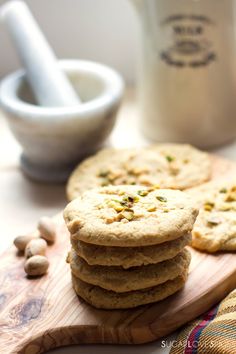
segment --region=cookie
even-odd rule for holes
[[[82,298],[90,304],[97,308],[108,309],[122,309],[133,308],[138,306],[160,301],[175,293],[181,289],[184,285],[186,281],[187,277],[187,272],[186,272],[172,280],[170,280],[164,283],[154,287],[146,289],[122,293],[118,293],[100,288],[100,287],[89,284],[72,275],[72,281],[75,292]]]
[[[67,227],[73,238],[89,243],[106,246],[132,247],[154,245],[173,240],[185,235],[191,231],[197,215],[198,211],[191,199],[188,195],[183,192],[175,190],[165,190],[135,186],[110,186],[92,190],[86,192],[80,197],[71,202],[66,208],[64,212],[64,216]]]
[[[72,272],[76,277],[85,282],[90,284],[95,285],[107,290],[111,290],[118,293],[129,292],[135,290],[139,290],[156,286],[170,280],[174,279],[188,269],[191,258],[190,252],[186,249],[182,251],[176,256],[170,260],[168,260],[155,264],[138,267],[133,267],[127,270],[123,269],[122,267],[106,266],[90,266],[81,258],[77,255],[73,249],[72,249],[69,256],[69,260]]]
[[[189,145],[171,144],[160,144],[138,149],[123,149],[119,150],[113,149],[106,149],[87,159],[76,168],[69,179],[67,186],[67,195],[69,200],[74,199],[82,194],[86,190],[102,186],[131,184],[150,186],[158,184],[162,188],[170,188],[183,190],[200,184],[210,179],[211,175],[211,163],[208,154],[200,151]]]
[[[188,234],[175,240],[174,240],[157,245],[141,247],[134,247],[130,248],[120,247],[108,247],[95,245],[86,243],[78,240],[71,237],[72,246],[78,255],[84,259],[89,265],[116,266],[121,266],[126,269],[132,267],[158,263],[174,257],[180,252],[183,248],[191,243],[191,234]]]
[[[207,184],[188,192],[200,207],[200,211],[194,226],[192,233],[192,246],[200,250],[212,253],[219,251],[236,251],[236,183],[227,180],[223,182]]]

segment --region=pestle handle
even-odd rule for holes
[[[70,106],[78,105],[80,100],[64,72],[59,67],[56,57],[32,15],[28,7],[23,1],[17,0],[13,0],[1,6],[0,10],[0,14],[14,42],[23,65],[26,71],[28,81],[39,105],[51,107]]]

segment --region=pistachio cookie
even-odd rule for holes
[[[120,293],[143,289],[156,286],[165,282],[171,280],[184,273],[188,269],[191,258],[190,252],[186,249],[182,251],[175,257],[169,260],[164,261],[157,264],[153,264],[139,267],[133,267],[127,270],[123,269],[122,267],[106,266],[90,266],[71,249],[69,257],[69,260],[72,272],[76,277],[85,282],[90,284],[95,285],[107,290],[111,290]]]
[[[211,173],[211,165],[209,155],[200,151],[189,145],[171,144],[159,144],[148,147],[137,149],[123,149],[119,150],[113,149],[106,149],[87,159],[78,166],[72,174],[68,182],[67,189],[67,195],[69,200],[74,199],[82,194],[86,190],[102,186],[113,185],[131,185],[135,184],[140,185],[150,186],[158,184],[162,188],[166,188],[179,189],[183,190],[200,184],[210,179]]]
[[[190,197],[183,192],[175,190],[164,190],[152,188],[147,188],[139,186],[109,186],[92,190],[86,192],[80,197],[71,202],[66,208],[64,212],[64,216],[67,227],[73,238],[89,243],[105,246],[134,247],[154,245],[176,239],[191,232],[194,223],[198,213],[198,211]]]
[[[219,251],[236,251],[236,184],[231,181],[226,181],[218,183],[207,184],[190,192],[192,196],[200,206],[200,211],[193,229],[192,236],[192,246],[198,249],[211,253]]]
[[[156,245],[141,247],[134,247],[130,248],[120,247],[112,247],[100,246],[86,243],[75,238],[75,240],[71,235],[71,243],[73,248],[77,254],[81,257],[90,265],[115,266],[121,266],[125,269],[132,267],[158,263],[175,257],[183,248],[191,243],[191,233],[171,241]]]
[[[124,309],[131,308],[151,303],[162,300],[175,293],[183,287],[186,281],[187,276],[187,272],[184,272],[183,274],[175,278],[157,286],[141,290],[132,291],[123,293],[118,293],[111,291],[105,290],[100,287],[89,284],[72,275],[72,282],[76,293],[82,298],[90,304],[97,308],[110,309]]]

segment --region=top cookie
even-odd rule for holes
[[[102,186],[113,185],[131,185],[135,184],[149,186],[158,184],[162,188],[180,189],[183,190],[200,184],[210,179],[211,171],[211,165],[209,157],[207,154],[196,149],[189,145],[167,144],[160,144],[138,149],[125,149],[121,150],[109,149],[103,150],[81,163],[72,174],[68,182],[67,189],[67,195],[69,200],[74,199],[86,190]]]
[[[122,247],[143,246],[158,244],[183,236],[190,232],[197,216],[198,212],[189,196],[183,192],[175,190],[169,190],[150,188],[139,186],[109,186],[91,190],[86,192],[80,197],[71,202],[66,208],[64,212],[64,217],[68,228],[74,239],[78,239],[85,242],[105,246],[118,246]]]

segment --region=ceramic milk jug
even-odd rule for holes
[[[138,85],[142,130],[147,137],[155,141],[184,142],[193,144],[199,147],[206,148],[216,146],[231,140],[236,136],[236,23],[235,25],[236,0],[132,0],[138,12],[141,28],[142,45]]]

